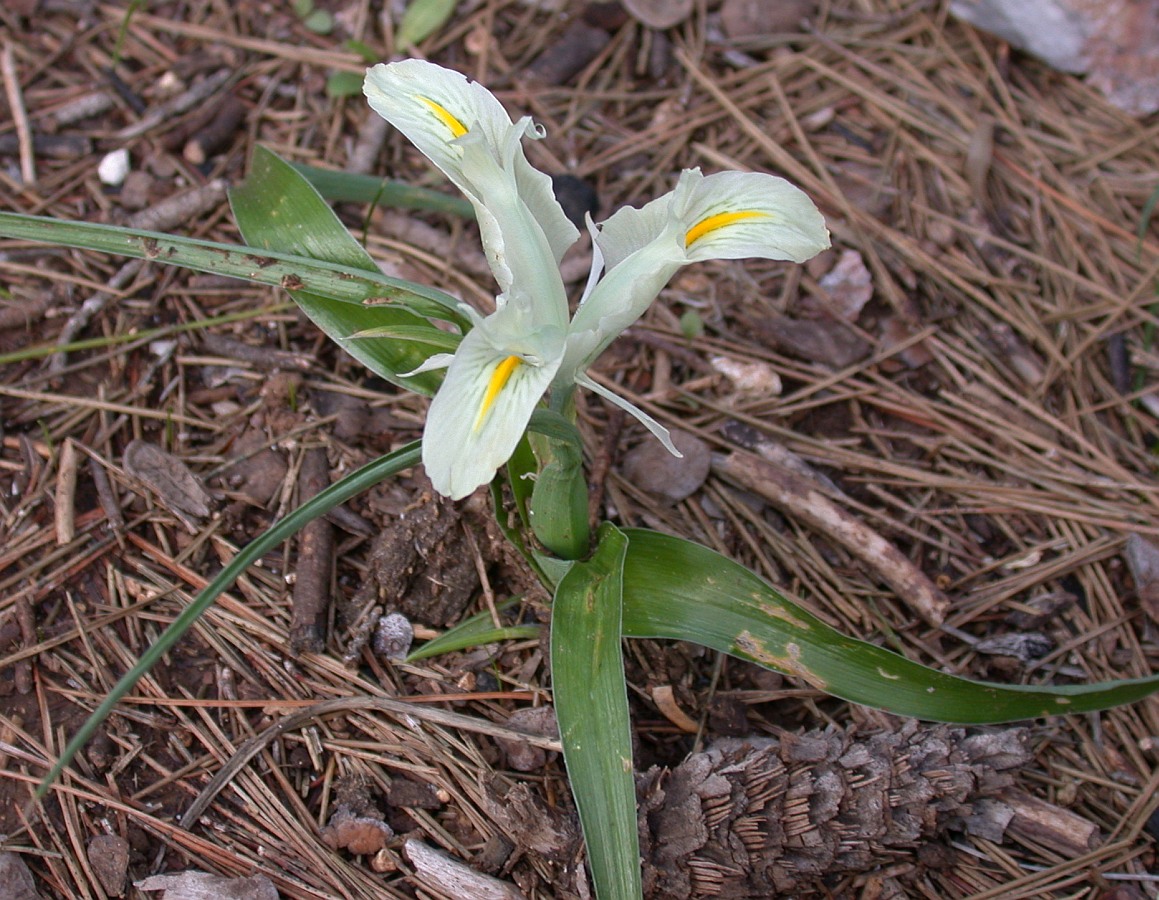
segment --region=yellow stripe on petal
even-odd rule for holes
[[[419,96],[417,99],[431,110],[434,114],[452,133],[455,139],[461,137],[469,131],[464,124],[443,106],[428,98]]]
[[[762,218],[769,217],[768,213],[752,210],[744,210],[740,211],[726,212],[716,214],[703,219],[687,231],[685,239],[686,249],[698,240],[713,232],[737,222],[755,218]]]
[[[473,426],[476,430],[480,427],[487,413],[507,383],[517,367],[523,362],[519,356],[509,356],[497,365],[491,376],[479,411]]]

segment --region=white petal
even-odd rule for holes
[[[458,500],[491,480],[514,451],[535,408],[559,366],[562,348],[562,334],[549,331],[525,337],[518,347],[496,347],[486,329],[476,328],[465,336],[430,407],[423,438],[423,463],[436,491]]]
[[[644,313],[678,269],[689,261],[684,246],[685,227],[673,212],[673,201],[689,178],[699,178],[699,171],[683,173],[676,190],[650,202],[641,208],[622,207],[593,232],[593,278],[601,261],[606,267],[606,273],[594,286],[591,280],[572,322],[568,351],[559,379],[572,379],[575,372],[587,367],[613,340]]]
[[[464,191],[470,192],[461,170],[463,148],[454,142],[472,130],[494,149],[501,146],[512,126],[512,121],[496,97],[481,85],[470,81],[460,73],[420,60],[413,59],[374,66],[367,70],[363,90],[372,109],[401,131],[437,166]]]
[[[424,362],[414,369],[404,373],[399,373],[399,377],[405,378],[426,372],[447,368],[453,360],[455,354],[445,353],[436,353],[427,358]]]
[[[674,190],[639,209],[623,207],[604,223],[595,239],[598,260],[601,256],[608,270],[601,281],[589,289],[572,322],[573,336],[559,379],[568,378],[588,365],[614,338],[638,319],[681,266],[702,259],[755,257],[802,262],[830,245],[823,218],[806,195],[783,179],[768,174],[727,172],[704,177],[698,169],[684,170]]]
[[[569,330],[567,355],[560,372],[560,378],[571,378],[575,372],[586,367],[631,324],[641,317],[685,260],[677,239],[679,228],[669,228],[661,235],[607,271],[576,311]]]
[[[488,90],[459,73],[421,60],[405,60],[368,69],[363,90],[372,108],[399,129],[461,189],[475,208],[487,254],[503,295],[519,282],[554,325],[566,320],[566,296],[557,270],[560,258],[579,234],[554,197],[550,178],[530,165],[523,151],[522,138],[541,138],[543,133],[527,117],[514,124],[500,103]]]
[[[675,212],[685,229],[685,244],[689,261],[754,257],[803,262],[830,246],[829,234],[820,212],[805,193],[784,179],[762,173],[723,172],[685,182],[686,193],[678,191],[673,203]]]
[[[652,417],[622,397],[601,385],[582,372],[575,377],[576,383],[591,390],[632,415],[639,421],[658,439],[671,454],[678,458],[682,458],[683,454],[677,449],[671,440],[669,431]]]
[[[672,202],[675,192],[670,192],[638,208],[624,206],[599,226],[599,233],[595,240],[604,258],[605,266],[609,271],[615,268],[628,257],[669,232],[675,243],[678,234],[683,235],[679,222],[674,221],[671,214]],[[683,259],[683,246],[673,251]],[[686,175],[682,175],[681,182],[685,181]]]
[[[520,292],[533,304],[542,322],[562,327],[567,319],[566,294],[559,271],[559,258],[579,232],[563,217],[568,239],[553,248],[544,228],[518,187],[518,172],[522,167],[547,182],[550,192],[550,179],[530,167],[523,155],[520,135],[532,126],[529,119],[523,119],[511,129],[497,159],[481,137],[469,133],[458,141],[463,147],[462,172],[474,192],[473,199],[485,252],[505,299]],[[533,193],[531,197],[544,210],[544,197]],[[547,199],[559,210],[553,195],[548,194]]]

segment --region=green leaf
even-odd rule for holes
[[[703,320],[699,313],[693,309],[688,309],[680,316],[680,325],[681,331],[685,338],[689,340],[693,340],[703,336],[704,332],[704,325]]]
[[[540,625],[524,625],[496,626],[489,609],[468,618],[415,650],[406,657],[406,661],[410,662],[489,643],[505,640],[536,638],[542,630]],[[512,597],[495,604],[496,611],[501,613],[521,603],[521,597]]]
[[[438,310],[441,318],[454,322],[469,322],[458,310],[458,301],[446,294],[422,285],[368,271],[351,271],[345,266],[297,255],[270,251],[262,252],[248,246],[195,239],[140,229],[72,221],[0,211],[0,238],[12,238],[91,250],[224,275],[271,286],[325,292],[336,300],[357,305],[380,303],[411,304],[416,308]]]
[[[507,463],[507,474],[516,509],[524,528],[529,528],[529,504],[533,492],[538,466],[526,431]]]
[[[744,567],[698,544],[647,530],[625,529],[629,544],[624,571],[623,635],[692,641],[803,679],[817,689],[850,701],[906,716],[963,724],[987,724],[1098,710],[1134,702],[1159,690],[1159,676],[1094,684],[1058,686],[1008,685],[972,681],[934,670],[874,645],[845,636],[789,600]]]
[[[569,443],[577,453],[582,453],[583,449],[582,439],[575,425],[560,413],[552,409],[540,406],[533,411],[528,427],[530,431],[543,435],[552,440]]]
[[[296,15],[300,18],[304,18],[310,14],[314,9],[314,5],[313,0],[292,0],[292,7]]]
[[[255,148],[250,174],[242,185],[230,191],[230,201],[240,230],[249,246],[318,259],[356,271],[379,273],[377,265],[306,179],[291,166],[263,147]],[[352,336],[372,329],[409,328],[412,332],[426,328],[436,342],[440,333],[426,319],[407,308],[393,306],[354,306],[313,291],[288,289],[291,296],[313,322],[355,358],[382,377],[402,387],[428,394],[433,393],[442,379],[441,373],[429,372],[407,377],[400,374],[416,370],[431,354],[415,341],[379,341],[351,340]]]
[[[474,219],[474,209],[467,200],[442,192],[376,176],[338,171],[300,163],[292,163],[293,168],[305,176],[326,200],[333,202],[366,203],[373,202],[395,208],[428,210],[470,219]]]
[[[360,73],[347,71],[334,71],[328,77],[326,83],[326,95],[330,98],[335,99],[358,95],[362,90],[364,75]]]
[[[303,24],[305,28],[317,34],[324,35],[328,34],[334,29],[334,20],[332,15],[328,11],[322,10],[315,10],[303,19]]]
[[[623,596],[623,565],[630,543],[618,529],[606,522],[600,529],[597,550],[589,561],[573,563],[556,590],[551,625],[552,692],[569,780],[577,804],[597,897],[601,900],[625,900],[642,897],[629,712],[621,645],[621,608]]]
[[[125,674],[72,738],[37,790],[37,796],[42,797],[117,704],[134,686],[177,642],[218,597],[225,592],[250,565],[293,535],[308,523],[387,478],[418,464],[421,458],[421,444],[417,441],[367,464],[314,496],[242,549],[145,652],[130,671]]]
[[[368,65],[372,65],[379,61],[380,54],[373,48],[366,43],[355,39],[349,39],[344,43],[344,47],[359,55]]]
[[[412,0],[403,14],[396,36],[398,46],[405,48],[418,44],[443,26],[454,12],[457,0]]]
[[[349,335],[351,340],[370,339],[390,339],[415,342],[430,348],[432,352],[443,352],[454,353],[463,339],[460,335],[425,326],[416,327],[404,325],[391,326],[386,324]]]

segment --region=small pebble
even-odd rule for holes
[[[626,478],[641,489],[675,503],[691,495],[702,485],[708,476],[711,463],[711,455],[708,446],[696,436],[680,430],[671,430],[671,439],[676,448],[683,454],[682,458],[673,457],[658,441],[647,439],[626,455],[622,469]]]
[[[128,149],[120,148],[105,155],[98,165],[98,177],[102,183],[111,187],[120,186],[127,177],[130,167],[130,158]]]
[[[414,638],[414,629],[408,619],[400,613],[391,613],[381,618],[376,628],[373,640],[373,648],[378,655],[389,660],[401,660],[407,656]]]

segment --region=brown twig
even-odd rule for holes
[[[231,79],[233,73],[228,69],[222,69],[206,77],[184,92],[157,106],[137,122],[118,131],[112,136],[119,141],[126,141],[139,136],[204,102]]]
[[[324,517],[318,517],[303,527],[299,535],[290,632],[290,650],[295,654],[320,652],[324,648],[327,614],[329,608],[334,560],[334,540],[333,525]],[[330,485],[330,469],[326,449],[322,447],[313,447],[305,450],[299,473],[299,502],[306,502]]]
[[[190,164],[200,166],[212,155],[225,147],[233,140],[246,118],[249,109],[244,102],[233,94],[226,94],[207,121],[203,122],[186,141],[182,150],[182,155]]]
[[[932,625],[941,625],[949,608],[949,599],[894,546],[827,497],[825,489],[818,483],[784,466],[742,451],[713,455],[713,471],[718,475],[759,494],[778,508],[830,537],[864,562],[897,593],[898,597]]]
[[[20,155],[21,177],[25,185],[31,187],[36,181],[35,159],[32,134],[20,87],[19,77],[16,68],[13,44],[6,41],[0,51],[0,72],[2,72],[9,109],[17,135]]]

